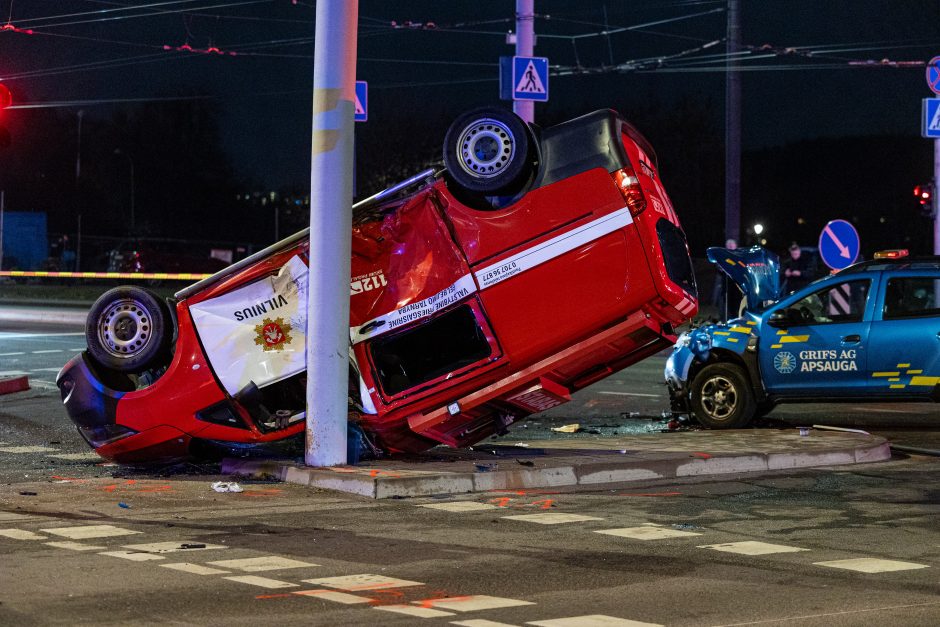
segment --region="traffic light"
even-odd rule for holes
[[[11,136],[3,121],[3,110],[10,106],[12,103],[12,96],[8,88],[2,83],[0,83],[0,148],[5,148],[9,146],[11,142]]]
[[[922,214],[927,217],[933,217],[934,201],[934,185],[932,182],[915,186],[913,192],[921,207]]]

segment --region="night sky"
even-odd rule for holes
[[[81,101],[88,115],[110,115],[109,101],[174,97],[209,97],[222,116],[226,145],[238,169],[275,186],[306,181],[315,6],[311,2],[214,0],[131,2],[79,0],[12,0],[12,25],[36,30],[36,34],[0,31],[0,73],[21,104]],[[940,52],[940,5],[932,0],[823,2],[814,0],[742,1],[742,42],[752,47],[799,48],[799,54],[745,60],[743,136],[746,148],[775,145],[806,137],[918,132],[920,99],[929,95],[921,68],[859,67],[847,63],[862,60],[923,61]],[[721,43],[699,51],[693,50],[725,36],[725,2],[666,0],[637,2],[536,0],[538,41],[536,54],[548,56],[553,67],[597,68],[657,57],[670,57],[662,68],[553,77],[550,103],[537,106],[537,119],[613,106],[626,113],[651,101],[665,107],[682,97],[708,101],[720,117],[724,85]],[[401,124],[404,117],[420,132],[421,102],[455,116],[465,108],[497,101],[496,58],[513,52],[501,35],[512,28],[512,0],[432,2],[360,1],[359,78],[371,82],[369,125]],[[238,56],[162,50],[185,45],[204,50],[213,46]],[[664,22],[603,37],[605,10],[610,29]],[[11,0],[0,0],[0,14],[10,16]],[[409,21],[437,28],[393,28]]]

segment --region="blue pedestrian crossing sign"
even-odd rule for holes
[[[513,56],[512,86],[512,100],[548,101],[548,59],[544,57],[527,57]]]
[[[940,98],[923,98],[922,117],[922,137],[940,139]]]
[[[368,118],[368,83],[365,81],[355,81],[355,107],[354,122],[365,122]]]
[[[859,236],[854,226],[845,220],[838,219],[829,221],[820,234],[818,246],[821,258],[828,267],[834,270],[841,270],[854,263],[858,256],[860,249],[860,241]]]

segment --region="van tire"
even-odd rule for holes
[[[494,107],[484,107],[467,112],[455,119],[446,133],[443,149],[444,162],[452,181],[468,192],[490,195],[511,195],[517,193],[532,174],[536,153],[534,137],[523,120],[510,111]]]
[[[88,353],[94,361],[105,368],[124,373],[139,373],[163,364],[169,356],[169,348],[173,335],[173,320],[168,306],[162,298],[150,290],[135,286],[119,286],[104,293],[94,304],[88,314],[85,333]]]
[[[726,429],[741,428],[747,425],[754,416],[757,405],[747,377],[743,369],[732,363],[715,363],[703,367],[695,377],[690,388],[690,401],[693,415],[703,426],[713,429]]]

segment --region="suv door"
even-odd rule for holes
[[[926,394],[931,392],[940,380],[940,307],[937,297],[940,292],[940,272],[905,276],[884,275],[879,301],[880,307],[872,324],[868,382],[874,394],[898,395]]]
[[[871,315],[869,311],[870,278],[831,282],[794,300],[788,300],[769,310],[763,317],[760,327],[759,360],[763,379],[769,393],[784,396],[850,396],[862,394],[866,384],[866,369]]]

